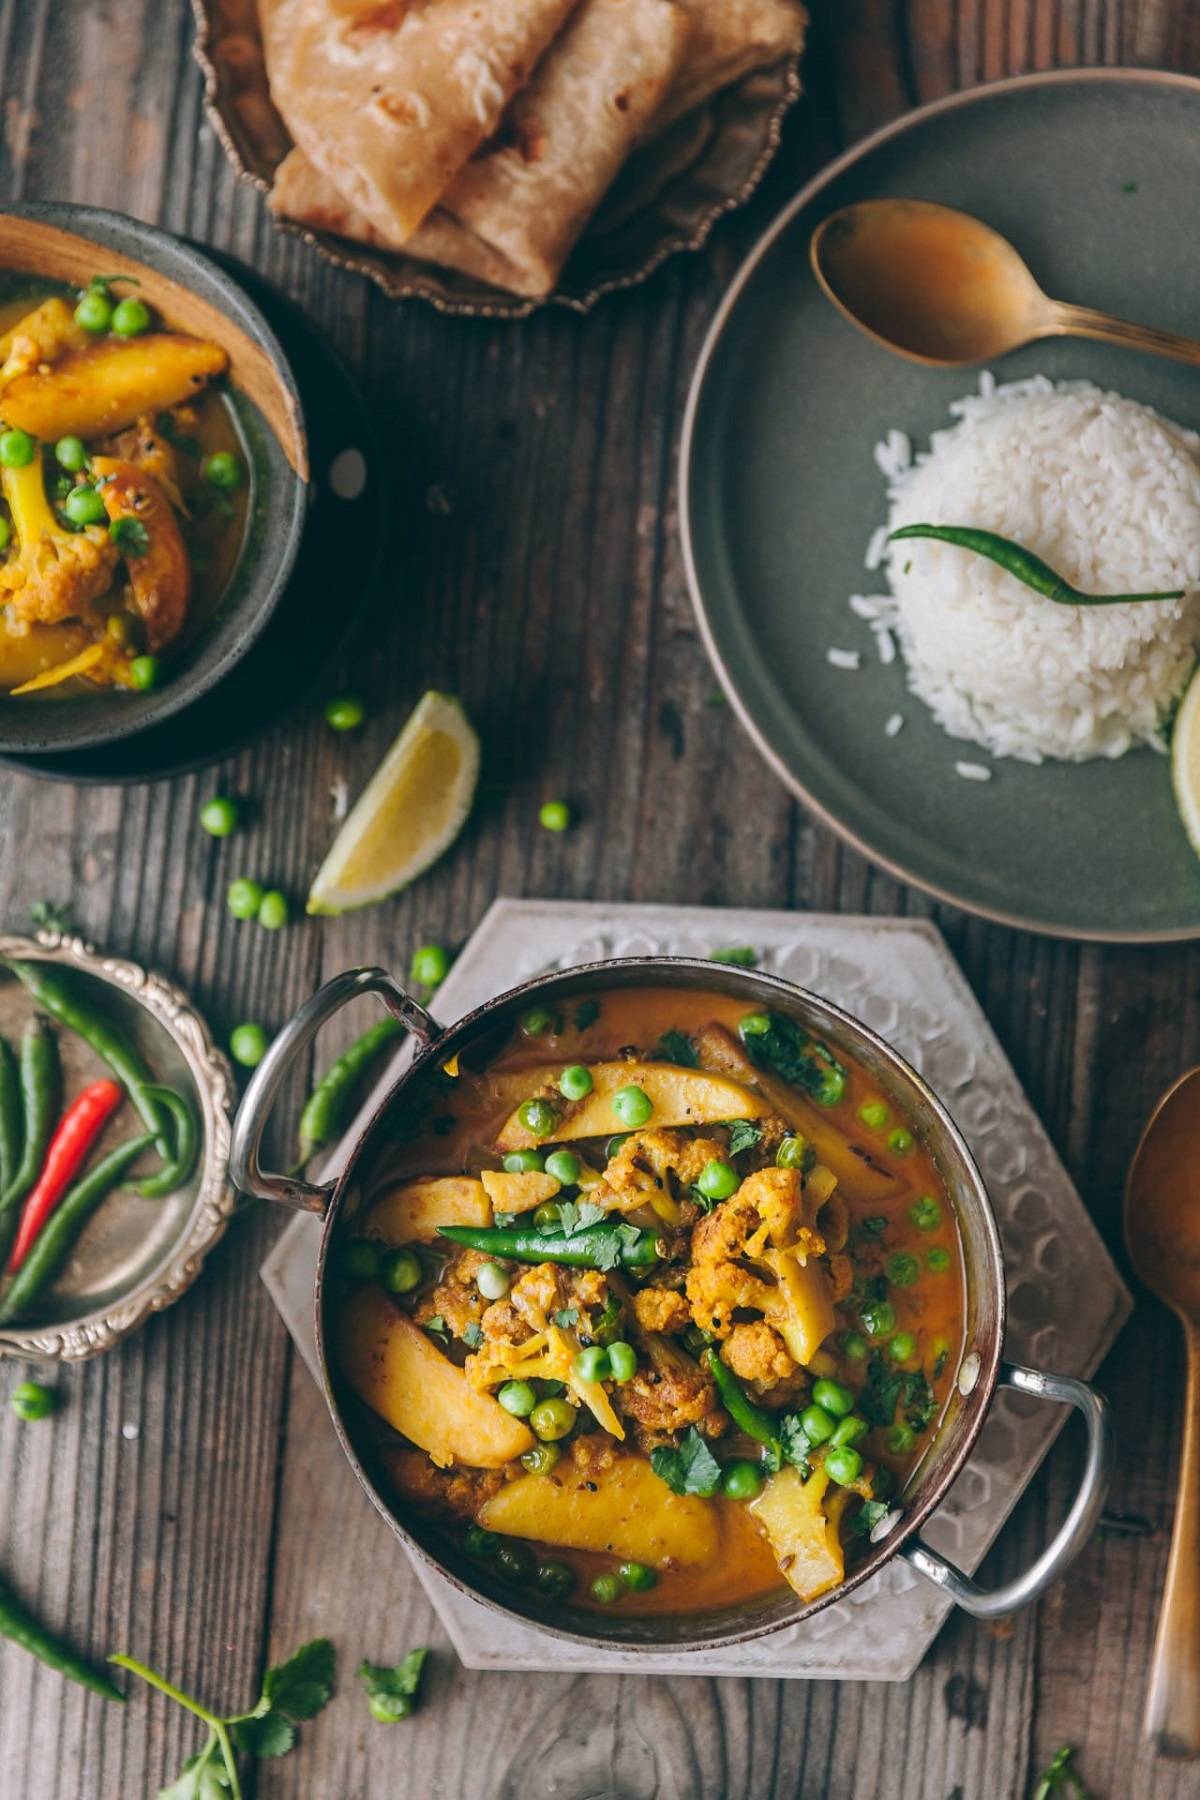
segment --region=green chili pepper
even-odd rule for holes
[[[1162,601],[1182,598],[1186,590],[1100,595],[1084,593],[1069,584],[1038,556],[1017,543],[991,531],[970,527],[915,524],[897,529],[890,534],[889,542],[904,539],[934,539],[969,550],[994,562],[1031,589],[1052,601],[1067,605],[1111,605],[1150,601]]]
[[[0,1037],[0,1197],[14,1176],[20,1160],[22,1136],[19,1082],[16,1060],[8,1041]]]
[[[107,1699],[123,1702],[125,1697],[107,1676],[90,1665],[72,1649],[52,1636],[27,1610],[4,1584],[0,1582],[0,1633],[53,1669]]]
[[[124,1085],[139,1116],[158,1141],[159,1154],[167,1161],[170,1155],[163,1108],[146,1093],[153,1080],[139,1053],[122,1032],[77,995],[71,984],[40,965],[11,960],[7,965],[39,1004],[62,1024],[84,1039]]]
[[[346,1050],[324,1075],[311,1094],[301,1115],[297,1172],[302,1169],[317,1150],[332,1141],[342,1121],[347,1101],[358,1081],[387,1045],[405,1029],[399,1020],[389,1015],[374,1025]]]
[[[634,1227],[598,1224],[570,1234],[546,1233],[527,1228],[440,1227],[438,1234],[456,1243],[496,1257],[533,1264],[551,1262],[575,1267],[605,1270],[621,1265],[626,1268],[645,1268],[661,1258],[660,1239],[654,1231],[637,1231]]]
[[[721,1358],[715,1347],[709,1347],[701,1358],[702,1365],[711,1376],[722,1404],[737,1428],[769,1450],[776,1461],[781,1463],[783,1452],[775,1418],[751,1400],[736,1377]]]
[[[69,1190],[34,1242],[29,1254],[0,1302],[0,1324],[25,1314],[58,1272],[88,1218],[138,1155],[156,1141],[152,1132],[120,1144],[92,1168]]]
[[[199,1133],[195,1115],[190,1105],[173,1089],[153,1084],[145,1087],[146,1095],[161,1104],[172,1121],[175,1139],[174,1155],[165,1160],[162,1168],[154,1174],[131,1184],[131,1191],[144,1198],[158,1198],[174,1192],[187,1180],[195,1163],[199,1146]]]
[[[20,1075],[23,1139],[22,1155],[12,1178],[0,1196],[0,1259],[7,1250],[18,1220],[20,1205],[37,1180],[48,1141],[58,1113],[61,1093],[61,1073],[56,1043],[44,1020],[39,1017],[32,1020],[22,1037],[20,1057]]]

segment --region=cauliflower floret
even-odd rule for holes
[[[456,1467],[439,1469],[423,1450],[390,1448],[383,1453],[384,1468],[390,1482],[402,1496],[420,1511],[444,1518],[447,1513],[473,1520],[484,1502],[505,1484],[504,1470],[481,1470]]]
[[[637,1322],[643,1331],[672,1334],[682,1333],[691,1321],[691,1314],[686,1295],[675,1290],[656,1287],[645,1287],[635,1293],[633,1300],[634,1314]]]
[[[723,1359],[733,1372],[745,1382],[770,1386],[790,1377],[797,1367],[778,1332],[764,1320],[735,1325],[724,1344]]]
[[[452,1335],[461,1339],[470,1323],[480,1324],[488,1304],[475,1285],[479,1269],[490,1259],[475,1250],[463,1249],[445,1265],[440,1282],[418,1305],[415,1314],[418,1323],[425,1324],[431,1319],[440,1317]]]
[[[726,1339],[734,1328],[736,1311],[756,1311],[777,1330],[794,1362],[806,1366],[834,1326],[831,1283],[821,1261],[826,1247],[822,1236],[801,1222],[805,1207],[802,1177],[797,1170],[764,1169],[748,1177],[731,1199],[716,1207],[693,1231],[686,1291],[698,1327]]]
[[[691,1137],[678,1130],[646,1130],[630,1135],[607,1164],[601,1186],[590,1197],[610,1210],[625,1212],[649,1204],[666,1224],[678,1224],[681,1209],[675,1188],[687,1190],[710,1160],[725,1158],[726,1144],[714,1137]]]

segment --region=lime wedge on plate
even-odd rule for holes
[[[312,885],[306,908],[310,914],[335,915],[377,902],[414,881],[449,847],[460,831],[470,809],[478,776],[480,756],[478,737],[456,698],[429,691],[424,695],[360,798],[348,815]]]

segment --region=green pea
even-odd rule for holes
[[[740,1184],[738,1174],[728,1162],[715,1158],[708,1161],[701,1171],[696,1183],[699,1192],[706,1198],[719,1202],[727,1199],[735,1193]]]
[[[844,1073],[837,1069],[829,1068],[824,1072],[821,1082],[813,1096],[817,1103],[826,1107],[832,1107],[838,1105],[844,1097],[847,1083],[847,1079]]]
[[[84,442],[79,436],[69,435],[59,439],[54,448],[55,457],[60,467],[70,473],[81,473],[88,465],[89,460]]]
[[[329,700],[324,707],[324,717],[327,724],[335,731],[342,732],[357,729],[364,721],[367,712],[364,703],[356,697],[346,695],[335,697]]]
[[[107,514],[103,499],[94,487],[78,486],[71,489],[62,503],[65,516],[72,524],[82,527],[99,524],[106,521]]]
[[[36,440],[20,428],[11,428],[0,433],[0,465],[14,469],[26,467],[32,462],[36,451]]]
[[[849,1447],[841,1447],[828,1452],[824,1460],[824,1467],[832,1481],[843,1486],[849,1486],[859,1478],[863,1465],[863,1459],[859,1452]]]
[[[509,1542],[501,1545],[494,1557],[496,1569],[503,1579],[515,1585],[522,1585],[531,1581],[535,1574],[535,1565],[532,1555],[522,1544]]]
[[[593,1079],[589,1070],[584,1065],[569,1065],[560,1075],[558,1085],[560,1091],[568,1101],[581,1101],[593,1090]]]
[[[752,1500],[762,1491],[763,1479],[759,1466],[747,1459],[737,1459],[723,1464],[721,1478],[721,1491],[729,1499],[741,1502]]]
[[[547,1442],[537,1444],[521,1456],[521,1463],[528,1473],[542,1475],[550,1473],[561,1459],[562,1452],[558,1444]]]
[[[277,890],[270,890],[264,893],[258,912],[257,920],[260,926],[269,930],[277,930],[287,925],[289,918],[289,906],[285,895]]]
[[[264,896],[263,891],[259,884],[247,878],[235,878],[228,886],[226,896],[227,909],[231,915],[240,920],[249,920],[257,917]]]
[[[887,1140],[888,1146],[898,1154],[906,1154],[912,1151],[915,1141],[912,1133],[902,1127],[898,1127],[889,1133]]]
[[[201,477],[211,486],[222,492],[234,491],[242,484],[243,470],[241,459],[233,453],[221,450],[206,457],[201,466]]]
[[[886,1126],[890,1118],[890,1108],[881,1100],[862,1103],[858,1109],[858,1117],[869,1128],[876,1131],[881,1130]]]
[[[831,1448],[836,1449],[851,1446],[858,1442],[870,1429],[868,1422],[858,1415],[850,1414],[839,1420],[829,1441]]]
[[[503,1168],[507,1173],[541,1172],[544,1167],[544,1160],[541,1153],[531,1149],[511,1152],[506,1154],[503,1159]]]
[[[630,1085],[617,1090],[613,1097],[613,1110],[622,1123],[634,1129],[647,1124],[653,1112],[653,1104],[643,1090],[635,1085]]]
[[[421,1284],[424,1272],[420,1259],[412,1249],[400,1248],[388,1251],[382,1258],[379,1277],[384,1287],[390,1292],[400,1295],[411,1292]]]
[[[632,1134],[628,1133],[613,1135],[607,1141],[605,1147],[605,1155],[606,1161],[611,1160],[616,1156]]]
[[[901,1421],[892,1426],[887,1433],[885,1441],[889,1450],[896,1454],[906,1454],[912,1450],[916,1442],[916,1432],[907,1422]]]
[[[632,1379],[637,1370],[637,1355],[633,1347],[626,1343],[618,1340],[608,1346],[606,1351],[611,1377],[617,1384],[622,1385]]]
[[[240,1065],[250,1068],[256,1067],[262,1060],[269,1046],[269,1038],[263,1026],[256,1022],[248,1022],[239,1025],[231,1032],[229,1042],[231,1054]]]
[[[520,1028],[524,1035],[534,1037],[555,1033],[558,1022],[557,1016],[545,1007],[536,1007],[530,1009],[523,1014],[520,1021]]]
[[[74,321],[88,332],[98,335],[108,331],[112,322],[114,307],[105,286],[93,286],[84,291],[74,310]]]
[[[144,655],[133,659],[129,666],[129,676],[135,688],[141,691],[152,691],[159,683],[161,667],[158,657]]]
[[[950,1268],[952,1259],[949,1250],[940,1246],[935,1246],[926,1253],[926,1266],[932,1273],[942,1273]]]
[[[51,1415],[55,1409],[56,1397],[52,1390],[37,1382],[27,1381],[21,1383],[15,1388],[11,1397],[11,1407],[15,1414],[25,1422],[37,1422]]]
[[[545,1160],[545,1172],[556,1180],[564,1187],[570,1187],[577,1184],[582,1173],[582,1164],[578,1156],[568,1150],[557,1150],[548,1155]]]
[[[529,1424],[536,1435],[544,1441],[555,1442],[565,1438],[573,1428],[576,1418],[576,1409],[567,1401],[559,1396],[541,1400],[529,1415]]]
[[[411,1715],[413,1703],[409,1696],[401,1694],[385,1692],[377,1692],[368,1696],[368,1709],[376,1722],[386,1723],[397,1722]]]
[[[608,1352],[599,1345],[591,1345],[579,1351],[573,1359],[573,1368],[577,1376],[585,1382],[599,1382],[609,1377],[611,1373]]]
[[[898,1332],[893,1336],[888,1345],[888,1355],[894,1362],[901,1363],[909,1361],[916,1355],[916,1344],[914,1336],[908,1332]]]
[[[620,1579],[615,1574],[600,1574],[592,1580],[590,1590],[593,1598],[598,1602],[605,1605],[615,1603],[621,1596],[623,1589]]]
[[[843,1418],[851,1412],[854,1402],[854,1397],[851,1391],[840,1384],[823,1377],[815,1383],[812,1390],[812,1399],[814,1403],[836,1418]]]
[[[776,1153],[776,1163],[778,1167],[799,1169],[803,1171],[809,1170],[815,1163],[815,1152],[801,1135],[790,1135],[783,1138]]]
[[[481,1295],[490,1301],[496,1301],[506,1296],[510,1287],[510,1277],[499,1263],[487,1262],[480,1267],[476,1274],[476,1286]]]
[[[135,298],[127,297],[118,302],[112,313],[111,328],[115,334],[125,337],[130,337],[142,334],[149,328],[151,317],[149,310],[143,302]]]
[[[478,1557],[491,1557],[500,1549],[502,1539],[498,1535],[478,1525],[474,1524],[467,1528],[464,1538],[464,1544],[469,1554]]]
[[[361,1282],[373,1280],[378,1276],[381,1259],[381,1248],[376,1242],[366,1239],[354,1239],[343,1245],[339,1254],[339,1266],[342,1273],[350,1280]]]
[[[617,1576],[624,1586],[634,1592],[643,1592],[652,1590],[657,1584],[658,1576],[656,1571],[648,1565],[635,1561],[627,1561],[618,1566]]]
[[[6,549],[11,540],[11,524],[7,517],[0,515],[0,550]]]
[[[497,1396],[500,1405],[514,1417],[527,1418],[533,1413],[538,1403],[537,1396],[531,1384],[522,1380],[512,1380],[505,1383],[499,1390]]]
[[[558,1118],[556,1110],[547,1100],[532,1097],[521,1105],[518,1112],[518,1118],[521,1125],[536,1137],[545,1137],[554,1129]]]
[[[561,1223],[561,1214],[558,1204],[551,1202],[546,1202],[536,1208],[532,1216],[532,1222],[539,1231],[553,1231],[558,1229]]]
[[[897,1251],[888,1257],[885,1266],[887,1278],[892,1285],[902,1288],[911,1286],[919,1279],[920,1268],[916,1257],[908,1251]]]
[[[740,1020],[738,1028],[740,1035],[744,1038],[753,1038],[766,1035],[772,1030],[772,1023],[769,1014],[762,1012],[755,1012],[746,1015]]]
[[[887,1301],[874,1301],[863,1307],[860,1316],[860,1322],[868,1337],[875,1338],[886,1336],[895,1329],[896,1317],[894,1305]]]
[[[558,833],[566,831],[571,823],[571,809],[564,801],[550,801],[543,804],[539,811],[539,822],[544,829]]]
[[[199,817],[199,822],[203,830],[213,837],[226,837],[234,831],[239,821],[239,813],[237,803],[232,799],[225,796],[215,796],[202,807]]]
[[[413,982],[428,988],[435,988],[443,982],[449,970],[450,960],[447,951],[439,944],[429,944],[418,949],[413,955],[410,965],[410,977]]]
[[[940,1224],[942,1215],[940,1205],[936,1199],[928,1195],[921,1195],[908,1210],[908,1216],[912,1224],[919,1230],[929,1232],[937,1229]]]
[[[541,1593],[550,1598],[558,1599],[566,1596],[575,1586],[575,1575],[567,1564],[557,1561],[547,1561],[538,1566],[535,1576],[535,1585]]]
[[[856,1331],[848,1331],[843,1333],[840,1341],[843,1355],[850,1361],[859,1361],[864,1360],[868,1352],[868,1345],[862,1334]]]
[[[815,1445],[822,1443],[830,1438],[835,1428],[835,1419],[822,1407],[812,1403],[800,1413],[800,1424],[810,1442]]]

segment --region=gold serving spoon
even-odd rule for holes
[[[965,213],[919,200],[880,199],[850,205],[825,218],[812,237],[809,256],[819,285],[842,314],[877,343],[915,362],[938,367],[967,366],[989,361],[1036,339],[1054,336],[1080,336],[1200,365],[1200,340],[1132,323],[1086,308],[1053,300],[1043,292],[1013,246],[997,232]]]
[[[1183,1327],[1187,1358],[1187,1377],[1180,1477],[1172,1539],[1146,1704],[1144,1731],[1163,1755],[1200,1756],[1200,1067],[1182,1076],[1159,1102],[1144,1131],[1132,1161],[1126,1187],[1124,1220],[1126,1243],[1133,1266],[1143,1283],[1176,1313]]]

